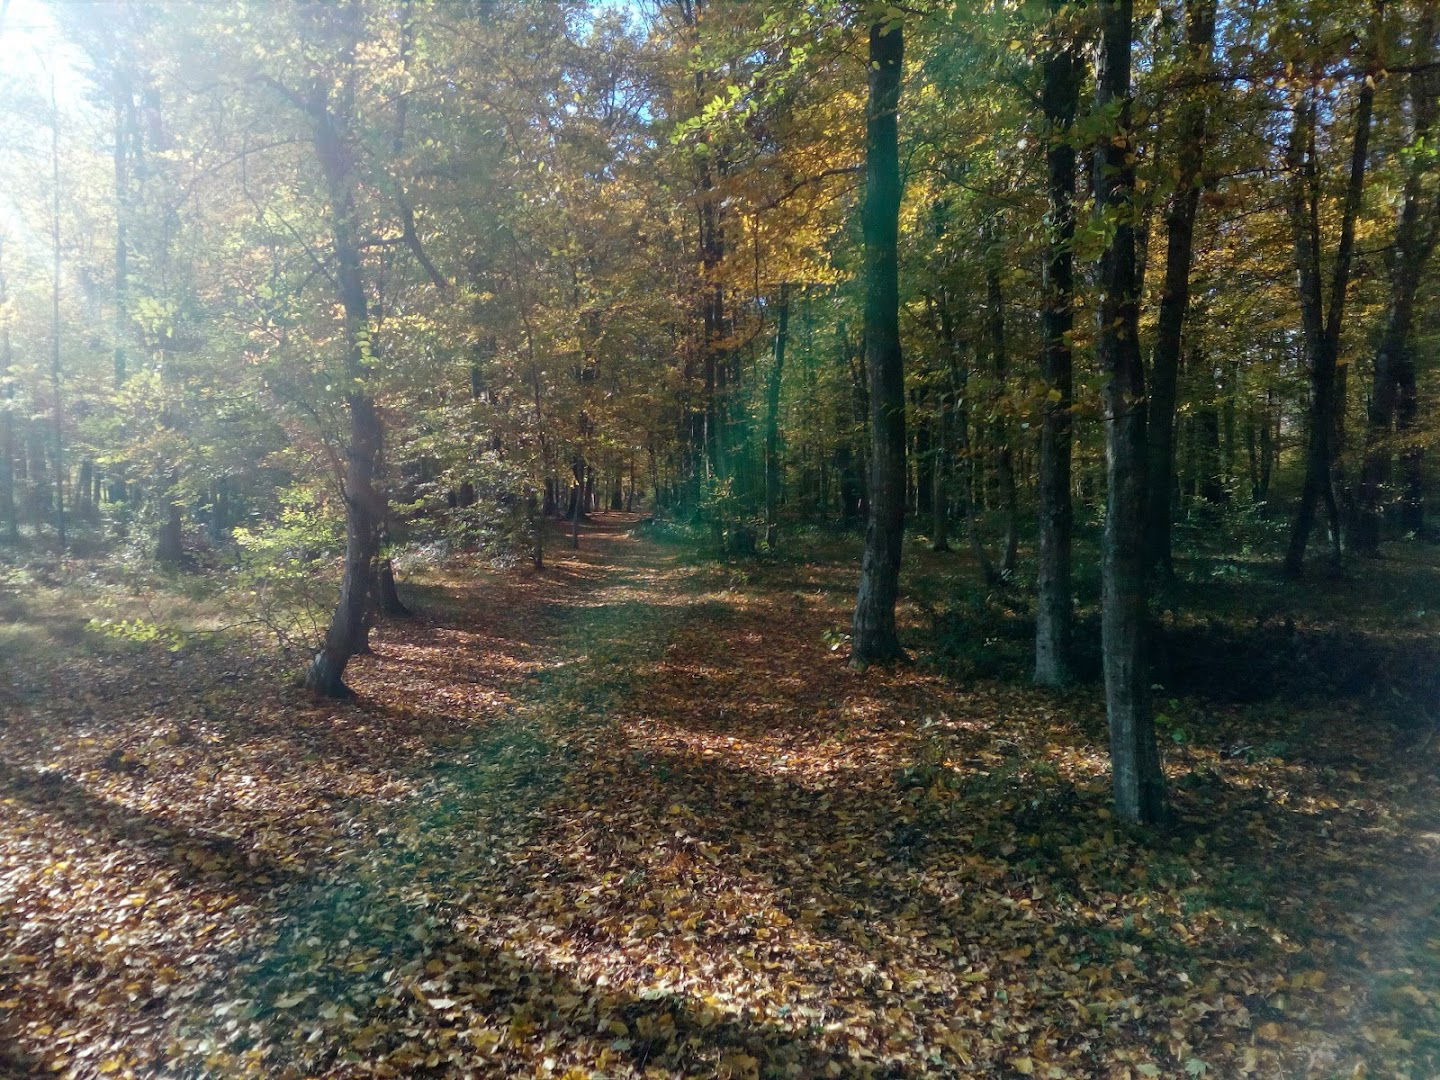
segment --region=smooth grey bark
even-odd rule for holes
[[[903,63],[903,27],[900,17],[877,19],[869,28],[869,92],[866,129],[866,179],[862,218],[864,257],[864,349],[869,381],[871,447],[865,546],[852,628],[851,663],[858,666],[904,658],[895,622],[905,510],[906,461],[904,376],[899,327],[898,243],[901,190],[898,150],[898,111]]]
[[[1150,706],[1147,655],[1148,596],[1144,538],[1147,454],[1144,372],[1138,336],[1138,306],[1134,220],[1135,152],[1131,115],[1132,0],[1098,0],[1101,34],[1096,63],[1096,108],[1099,115],[1114,116],[1115,128],[1103,137],[1093,156],[1097,212],[1103,215],[1110,237],[1098,266],[1097,358],[1105,379],[1103,405],[1106,434],[1107,503],[1102,555],[1102,652],[1116,815],[1124,823],[1162,823],[1166,814],[1165,791]]]
[[[1047,393],[1042,408],[1039,455],[1036,625],[1034,681],[1038,686],[1061,687],[1073,679],[1071,648],[1073,609],[1071,559],[1073,519],[1071,488],[1073,369],[1071,334],[1074,324],[1074,241],[1077,156],[1071,137],[1078,106],[1081,62],[1071,41],[1062,39],[1057,27],[1044,62],[1043,107],[1047,132],[1047,245],[1042,284],[1042,375]],[[1050,0],[1052,19],[1063,10],[1064,0]]]
[[[1146,534],[1147,558],[1151,571],[1166,578],[1173,577],[1171,531],[1173,514],[1172,493],[1175,482],[1175,420],[1182,339],[1190,302],[1193,243],[1203,172],[1208,108],[1204,78],[1211,68],[1215,32],[1216,0],[1189,0],[1187,5],[1186,66],[1197,82],[1181,109],[1177,130],[1176,188],[1166,213],[1167,253],[1150,370],[1148,428],[1148,497]]]

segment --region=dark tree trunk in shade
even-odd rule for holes
[[[869,32],[869,93],[866,142],[866,184],[862,215],[864,250],[864,344],[870,391],[871,454],[866,537],[853,624],[851,662],[860,665],[903,658],[895,620],[905,511],[905,396],[898,309],[898,239],[901,190],[898,151],[898,111],[903,61],[903,29],[899,16],[875,21]]]
[[[1416,299],[1426,265],[1440,237],[1440,208],[1426,201],[1424,182],[1430,161],[1417,155],[1407,168],[1388,266],[1389,288],[1385,326],[1376,355],[1373,386],[1367,415],[1366,446],[1359,491],[1354,546],[1359,553],[1377,554],[1381,536],[1382,498],[1391,481],[1393,438],[1410,435],[1415,413],[1415,344],[1413,339]],[[1430,144],[1440,97],[1440,73],[1432,70],[1437,11],[1427,6],[1413,37],[1416,41],[1415,70],[1408,75],[1406,90],[1411,120],[1410,143],[1421,147]],[[1401,522],[1406,531],[1419,533],[1422,527],[1418,461],[1420,452],[1415,445],[1402,445]]]
[[[1003,292],[1001,278],[1001,263],[1002,251],[992,221],[986,228],[988,244],[986,264],[987,308],[987,328],[990,341],[992,374],[995,380],[994,401],[994,419],[991,426],[998,493],[1005,515],[1005,525],[999,573],[1007,582],[1016,570],[1018,546],[1018,499],[1015,477],[1013,452],[1010,442],[1010,424],[1004,414],[1003,394],[1008,374],[1008,361]]]
[[[789,330],[789,284],[781,284],[777,305],[777,315],[773,362],[768,377],[766,389],[765,452],[765,482],[766,546],[771,551],[776,550],[778,541],[778,513],[781,483],[779,423],[780,394]]]
[[[942,385],[934,423],[935,433],[932,441],[935,458],[931,473],[933,488],[931,500],[932,521],[931,530],[931,549],[937,552],[949,552],[949,488],[951,469],[951,443],[952,409],[951,396]]]
[[[1073,520],[1071,485],[1073,371],[1071,337],[1074,324],[1074,249],[1077,155],[1070,138],[1078,106],[1081,64],[1072,42],[1053,44],[1044,62],[1043,106],[1048,139],[1047,156],[1048,219],[1043,281],[1042,341],[1042,376],[1046,388],[1039,447],[1036,628],[1034,681],[1040,686],[1059,687],[1072,681],[1071,639],[1073,619],[1071,560]],[[1064,0],[1050,0],[1051,16],[1060,14]]]
[[[1204,78],[1211,68],[1216,20],[1216,0],[1187,0],[1186,61],[1198,83],[1181,107],[1177,128],[1176,188],[1166,214],[1167,252],[1151,365],[1148,406],[1148,495],[1146,531],[1147,558],[1151,571],[1165,578],[1173,577],[1171,530],[1173,515],[1172,494],[1175,484],[1175,419],[1182,340],[1189,307],[1194,234],[1203,176],[1209,87]]]
[[[352,4],[348,12],[352,34],[346,50],[348,77],[337,112],[329,99],[329,86],[317,83],[307,103],[316,154],[325,180],[329,204],[334,267],[343,314],[346,376],[351,386],[346,399],[349,427],[343,488],[346,514],[346,544],[340,593],[321,650],[314,657],[305,675],[305,687],[328,697],[347,697],[352,693],[342,680],[348,663],[365,641],[379,531],[386,514],[374,483],[382,446],[382,423],[368,388],[369,313],[362,272],[353,157],[347,139],[354,75],[354,37],[357,8]]]
[[[1116,130],[1101,141],[1093,156],[1097,211],[1104,216],[1110,238],[1098,267],[1097,358],[1104,377],[1103,416],[1106,433],[1107,504],[1102,549],[1102,651],[1115,805],[1119,820],[1134,823],[1160,823],[1166,814],[1164,783],[1150,708],[1147,651],[1148,596],[1144,538],[1147,456],[1144,376],[1138,334],[1138,306],[1133,205],[1135,174],[1130,82],[1133,29],[1131,0],[1099,0],[1100,36],[1096,67],[1096,112],[1116,115]]]
[[[155,556],[156,562],[163,566],[172,567],[180,566],[184,559],[182,510],[179,504],[171,497],[164,500],[164,516],[156,533]]]
[[[1318,507],[1323,503],[1329,518],[1331,559],[1338,565],[1342,552],[1342,527],[1337,496],[1338,440],[1344,401],[1338,395],[1337,371],[1343,318],[1365,178],[1375,90],[1374,79],[1366,77],[1357,90],[1349,175],[1341,209],[1340,234],[1331,271],[1331,281],[1327,305],[1323,282],[1320,213],[1321,191],[1316,145],[1317,105],[1313,93],[1295,107],[1287,154],[1290,177],[1289,215],[1295,253],[1310,391],[1304,483],[1284,562],[1285,573],[1293,577],[1302,573],[1305,554]]]

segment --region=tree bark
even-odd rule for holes
[[[1186,60],[1198,83],[1182,107],[1177,130],[1178,147],[1176,188],[1166,215],[1167,253],[1151,367],[1148,422],[1148,497],[1146,531],[1147,559],[1151,572],[1166,578],[1173,577],[1171,530],[1173,516],[1172,493],[1175,482],[1175,418],[1182,339],[1189,306],[1194,233],[1203,175],[1208,106],[1204,78],[1211,66],[1215,32],[1216,0],[1187,0]]]
[[[905,509],[905,397],[898,311],[898,239],[901,192],[898,152],[898,111],[903,61],[903,26],[899,17],[877,19],[869,28],[869,93],[866,142],[866,184],[863,208],[865,354],[870,386],[871,461],[865,546],[852,628],[851,663],[859,666],[903,658],[895,620]]]
[[[13,360],[11,335],[8,320],[0,320],[0,385],[3,389],[3,395],[0,399],[0,519],[6,541],[14,545],[19,540],[17,507],[15,496],[15,460],[16,448],[14,406],[14,387],[9,375]],[[8,286],[3,267],[3,237],[0,237],[0,310],[8,304]]]
[[[52,303],[50,371],[53,423],[53,456],[55,491],[55,518],[58,542],[63,549],[67,543],[67,519],[65,501],[65,466],[63,432],[62,360],[60,303],[61,297],[61,248],[59,142],[59,116],[54,73],[51,78],[51,164],[52,204],[51,237],[53,257],[51,299]]]
[[[1006,517],[999,572],[1003,580],[1008,581],[1013,577],[1016,568],[1018,549],[1018,500],[1008,418],[1004,414],[1003,394],[1008,372],[1008,362],[1001,268],[1002,251],[992,223],[986,223],[988,244],[986,264],[987,318],[991,352],[991,367],[995,385],[991,395],[992,417],[990,428],[994,446],[996,477],[1000,501]]]
[[[305,687],[328,697],[352,696],[343,679],[348,662],[364,643],[379,530],[385,516],[374,482],[382,444],[383,426],[368,388],[369,350],[369,313],[362,271],[352,154],[347,142],[354,74],[354,35],[347,45],[348,81],[338,108],[331,105],[326,86],[318,82],[307,107],[313,126],[314,147],[324,176],[329,203],[335,272],[344,317],[345,373],[349,386],[346,398],[350,427],[343,489],[346,513],[346,545],[340,593],[321,649],[314,657],[305,676]],[[352,4],[349,14],[353,36],[356,10]]]
[[[1107,509],[1102,552],[1102,648],[1116,816],[1124,822],[1154,824],[1165,819],[1165,790],[1150,708],[1146,642],[1148,596],[1144,538],[1147,454],[1144,375],[1138,336],[1138,306],[1134,228],[1135,152],[1131,119],[1132,0],[1099,0],[1101,35],[1096,68],[1096,108],[1101,115],[1116,114],[1116,130],[1098,146],[1093,162],[1097,207],[1112,233],[1099,265],[1097,359],[1106,379],[1103,396],[1106,433]]]
[[[789,284],[782,283],[777,304],[777,320],[774,344],[774,356],[766,388],[765,463],[766,547],[772,552],[776,550],[778,541],[778,510],[781,488],[779,422],[780,390],[788,339],[789,319]]]
[[[1047,160],[1048,213],[1047,244],[1042,285],[1042,376],[1046,389],[1040,435],[1036,623],[1034,682],[1040,686],[1061,687],[1073,679],[1071,648],[1073,613],[1071,562],[1073,519],[1071,488],[1073,370],[1071,336],[1074,324],[1074,240],[1077,155],[1070,138],[1078,106],[1081,66],[1072,41],[1055,26],[1044,65],[1043,106],[1048,137]],[[1050,0],[1052,19],[1065,8],[1064,0]]]
[[[1426,265],[1440,235],[1440,206],[1426,214],[1423,185],[1430,162],[1417,155],[1407,170],[1396,224],[1394,248],[1387,267],[1390,286],[1385,327],[1376,356],[1373,387],[1367,417],[1366,447],[1360,485],[1354,547],[1363,554],[1377,555],[1381,533],[1382,495],[1390,481],[1392,454],[1390,442],[1395,428],[1407,431],[1414,416],[1415,359],[1413,337],[1416,298]],[[1417,70],[1409,74],[1407,89],[1411,119],[1410,144],[1428,147],[1436,117],[1440,78],[1428,65],[1432,57],[1437,15],[1433,7],[1428,7],[1415,31]],[[1401,516],[1407,528],[1419,532],[1418,448],[1404,447],[1407,463]]]
[[[1318,504],[1325,503],[1331,527],[1331,558],[1338,566],[1342,553],[1342,527],[1337,500],[1337,446],[1343,402],[1337,396],[1337,372],[1341,331],[1355,240],[1355,228],[1363,193],[1375,89],[1373,78],[1366,76],[1357,93],[1350,171],[1341,213],[1340,235],[1332,270],[1328,309],[1322,284],[1318,166],[1316,160],[1316,104],[1313,98],[1296,105],[1288,150],[1291,179],[1290,216],[1294,243],[1310,383],[1310,403],[1304,484],[1283,567],[1289,576],[1300,576]]]

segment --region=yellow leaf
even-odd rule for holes
[[[1008,1064],[1018,1072],[1025,1076],[1033,1075],[1034,1071],[1034,1064],[1031,1058],[1027,1056],[1009,1058]]]

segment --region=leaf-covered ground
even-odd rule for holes
[[[1433,722],[1365,692],[1254,706],[1189,695],[1166,705],[1178,825],[1164,837],[1129,836],[1108,820],[1103,721],[1094,687],[1048,696],[1013,683],[958,680],[926,661],[924,618],[908,608],[919,664],[857,674],[826,643],[843,627],[855,570],[849,560],[710,566],[630,532],[631,519],[611,514],[537,576],[451,572],[410,586],[420,617],[383,626],[353,673],[357,702],[317,705],[224,643],[96,645],[58,612],[50,654],[14,650],[0,662],[0,1075],[868,1077],[1434,1076],[1440,1073],[1440,799]],[[8,617],[41,617],[12,589]]]

